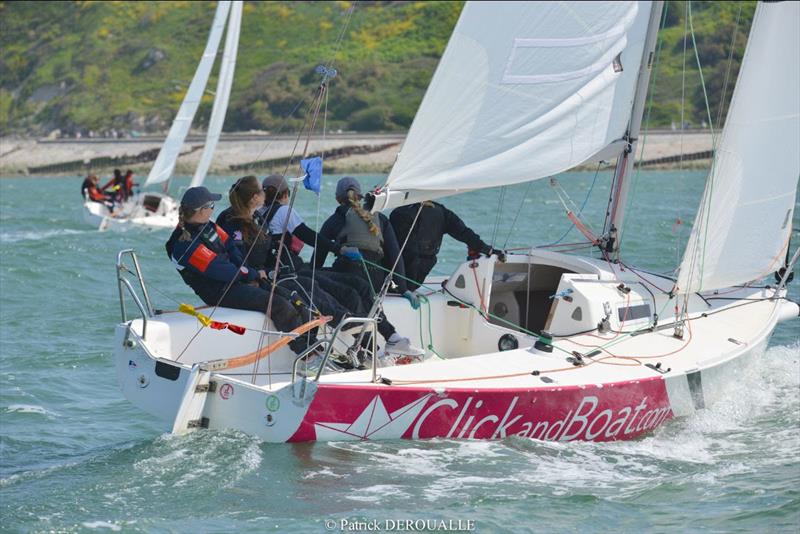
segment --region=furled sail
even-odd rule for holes
[[[759,2],[726,122],[680,269],[677,288],[682,292],[712,290],[756,280],[778,269],[784,261],[790,237],[800,169],[800,2],[767,3]]]
[[[221,63],[216,93],[208,128],[204,149],[190,185],[192,187],[202,185],[210,165],[220,136],[227,110],[234,74],[241,24],[242,4],[241,0],[235,0],[232,6],[228,23],[225,46]]]
[[[386,184],[389,198],[378,209],[462,191],[524,182],[556,174],[592,158],[614,158],[620,153],[624,144],[620,142],[629,121],[652,7],[651,2],[467,2]]]
[[[145,182],[145,186],[162,182],[167,180],[171,177],[175,164],[200,102],[216,57],[219,45],[231,5],[231,1],[220,1],[218,5],[205,50],[191,83],[157,158]]]

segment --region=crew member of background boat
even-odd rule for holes
[[[122,189],[123,201],[133,196],[133,189],[136,184],[134,183],[133,178],[133,170],[127,170],[124,179],[123,187]]]
[[[408,300],[414,310],[419,308],[419,302],[416,295],[406,287],[404,278],[405,274],[402,262],[397,261],[400,251],[391,223],[383,214],[370,214],[361,205],[361,189],[358,181],[351,177],[344,177],[336,184],[336,199],[340,205],[325,222],[320,230],[320,235],[328,239],[335,240],[345,247],[358,249],[360,256],[355,259],[346,255],[339,256],[333,263],[332,270],[362,277],[370,283],[372,291],[376,293],[380,290],[389,271],[395,266],[395,275],[392,280],[398,293]],[[424,354],[422,350],[411,345],[409,339],[399,335],[383,316],[378,324],[381,334],[386,340],[386,352],[416,356]],[[327,254],[320,249],[314,260],[318,268],[323,267]]]
[[[81,192],[85,199],[103,204],[111,211],[113,211],[114,203],[112,199],[98,187],[98,177],[92,173],[82,182]]]
[[[496,249],[486,243],[453,212],[440,203],[429,201],[421,202],[422,208],[420,212],[420,203],[411,204],[394,209],[389,217],[396,234],[397,240],[402,244],[408,237],[408,241],[402,253],[406,276],[410,279],[407,283],[410,290],[416,290],[424,281],[437,262],[437,257],[443,237],[446,234],[467,245],[470,257],[482,254],[489,256],[496,254],[503,263],[506,259],[504,251]]]
[[[112,178],[105,184],[101,188],[102,191],[110,190],[110,193],[117,202],[122,202],[124,198],[124,178],[120,169],[114,169]]]
[[[220,199],[221,195],[211,193],[206,187],[190,187],[183,195],[179,212],[179,223],[166,244],[167,253],[184,280],[207,305],[266,312],[270,294],[259,286],[259,281],[267,278],[266,272],[247,268],[243,263],[240,251],[224,230],[210,221],[215,201]],[[282,289],[273,295],[271,318],[277,328],[285,332],[291,331],[311,319],[310,310],[298,299],[288,299]],[[291,349],[298,355],[313,342],[313,334],[298,337],[289,343]]]

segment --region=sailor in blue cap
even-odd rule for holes
[[[259,280],[268,278],[265,271],[249,269],[245,266],[240,251],[222,228],[210,221],[216,203],[222,195],[213,193],[203,186],[189,188],[183,195],[179,211],[179,222],[166,244],[167,253],[183,279],[207,305],[266,312],[269,299],[269,292],[259,287]],[[278,329],[287,333],[311,319],[311,314],[303,302],[281,293],[281,287],[274,295],[270,318]],[[290,342],[289,347],[299,355],[312,340],[313,336],[300,336]]]

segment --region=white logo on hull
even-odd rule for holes
[[[337,440],[394,439],[401,438],[413,425],[411,439],[419,439],[421,431],[431,415],[438,410],[459,411],[446,434],[443,429],[428,429],[427,434],[459,439],[474,439],[479,431],[490,439],[502,439],[511,434],[534,439],[558,441],[585,440],[611,440],[653,429],[663,423],[672,413],[670,406],[648,408],[646,396],[635,406],[626,406],[613,410],[608,408],[598,411],[599,399],[595,396],[584,396],[575,410],[569,410],[564,417],[554,421],[522,420],[530,414],[514,413],[520,398],[516,396],[512,398],[502,415],[488,414],[476,420],[475,411],[484,407],[484,401],[470,395],[462,404],[451,398],[441,399],[424,408],[432,394],[428,394],[389,414],[378,394],[352,423],[315,423],[316,440]]]

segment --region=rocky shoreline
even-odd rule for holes
[[[117,165],[134,170],[138,174],[145,174],[152,164],[152,153],[161,146],[163,138],[151,137],[131,139],[33,139],[0,138],[0,176],[23,176],[84,175],[90,168],[94,172],[105,172]],[[309,153],[316,154],[323,152],[333,156],[326,159],[326,172],[344,174],[388,173],[406,136],[403,132],[383,134],[332,134],[324,138],[313,138],[309,145]],[[250,168],[257,174],[274,171],[282,171],[286,164],[286,159],[302,150],[304,139],[297,145],[297,138],[289,135],[277,136],[247,133],[224,135],[219,142],[210,172],[214,174],[229,175],[240,174]],[[669,131],[656,131],[649,134],[643,141],[644,151],[641,160],[648,161],[658,160],[662,162],[647,168],[678,168],[678,161],[664,161],[680,155],[696,154],[700,159],[684,160],[681,165],[685,168],[707,167],[710,162],[706,153],[712,149],[711,134],[706,131],[677,132]],[[200,135],[188,138],[176,167],[176,174],[190,174],[199,160],[204,139]],[[46,168],[44,172],[34,172],[38,168]]]

